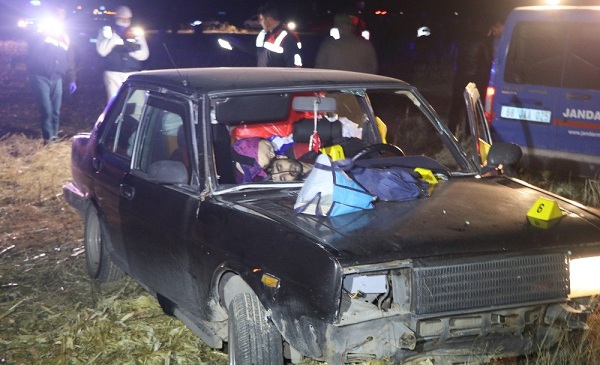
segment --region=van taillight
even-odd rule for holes
[[[495,93],[495,88],[490,86],[488,86],[486,91],[485,104],[485,109],[484,107],[485,114],[488,124],[491,124],[494,117],[495,116],[493,112],[493,105]]]

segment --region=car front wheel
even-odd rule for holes
[[[84,242],[87,272],[90,277],[101,282],[106,282],[118,280],[124,276],[123,272],[112,262],[109,255],[107,245],[107,237],[104,231],[96,209],[92,205],[86,211]]]
[[[258,299],[255,295],[248,293],[242,293],[235,296],[232,300],[229,307],[229,322],[228,327],[229,333],[228,337],[229,361],[229,365],[283,365],[282,337],[273,324],[267,317],[266,312]]]

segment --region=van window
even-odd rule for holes
[[[600,89],[600,24],[545,22],[522,22],[517,24],[512,35],[511,44],[507,57],[504,78],[507,83],[525,84],[582,89]]]

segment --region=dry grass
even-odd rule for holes
[[[588,179],[558,175],[549,171],[535,171],[522,169],[519,173],[520,178],[542,188],[592,207],[600,208],[600,180]]]
[[[61,197],[62,185],[70,179],[70,141],[64,141],[44,147],[40,141],[17,135],[0,139],[0,271],[0,363],[17,364],[227,364],[226,355],[208,348],[179,321],[164,314],[155,300],[130,279],[99,287],[86,277],[84,268],[81,219]]]

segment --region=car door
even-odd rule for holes
[[[119,262],[121,268],[128,272],[126,264],[126,254],[123,244],[119,211],[118,207],[120,198],[120,185],[123,177],[129,173],[135,139],[145,99],[146,89],[128,88],[121,92],[107,111],[101,137],[95,149],[93,158],[94,178],[94,194],[100,213],[103,218],[109,233],[110,241],[109,249],[112,250],[112,260]]]
[[[120,203],[119,208],[123,234],[126,246],[131,274],[151,289],[179,304],[187,303],[190,297],[191,290],[195,285],[189,269],[190,265],[188,250],[190,246],[190,233],[200,201],[199,177],[198,165],[195,161],[192,145],[192,139],[198,140],[193,127],[192,106],[190,101],[176,97],[150,93],[145,108],[134,157],[131,173],[124,176],[120,189]],[[168,174],[156,173],[157,169],[165,169]]]

